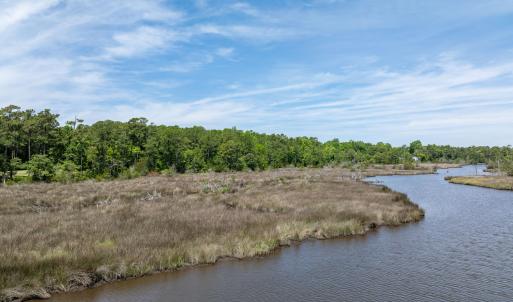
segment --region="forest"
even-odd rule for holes
[[[513,150],[511,146],[499,147],[478,146],[460,147],[433,145],[423,145],[421,141],[414,141],[408,145],[397,147],[381,142],[375,144],[358,141],[342,141],[335,139],[323,142],[313,137],[291,137],[281,134],[264,134],[236,129],[208,130],[200,126],[188,127],[154,125],[143,117],[135,117],[126,122],[107,120],[88,125],[78,118],[60,125],[59,115],[48,109],[39,112],[11,105],[0,109],[0,173],[3,183],[26,181],[57,181],[66,182],[92,179],[131,178],[155,172],[163,174],[212,171],[238,171],[261,170],[285,167],[320,167],[328,165],[346,165],[350,167],[358,167],[374,164],[402,164],[406,168],[414,166],[414,160],[433,162],[488,163],[490,167],[499,167],[513,174]]]

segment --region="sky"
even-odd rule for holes
[[[134,0],[128,1],[78,0],[0,0],[0,106],[14,105],[39,110],[49,108],[60,115],[61,122],[79,117],[89,124],[106,119],[125,121],[133,117],[147,117],[151,123],[184,126],[200,125],[208,129],[236,128],[267,133],[281,133],[292,136],[314,136],[323,141],[334,138],[344,140],[383,141],[400,146],[418,138],[426,143],[459,145],[511,145],[513,139],[513,0],[436,0],[424,1],[402,0],[316,0],[234,1],[196,0],[186,1]]]

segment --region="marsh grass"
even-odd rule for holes
[[[509,176],[460,176],[455,177],[445,177],[451,183],[468,185],[477,186],[496,189],[503,190],[513,190],[513,177]]]
[[[325,238],[361,234],[378,225],[396,225],[420,220],[424,212],[403,194],[391,191],[387,188],[353,180],[350,170],[336,168],[319,169],[283,169],[263,172],[215,173],[144,177],[135,179],[100,182],[89,181],[71,184],[44,183],[15,185],[0,188],[0,287],[2,294],[0,300],[7,301],[32,297],[47,297],[49,293],[75,290],[114,280],[140,276],[160,271],[168,271],[195,264],[212,263],[223,257],[243,258],[267,254],[281,245],[308,238]],[[393,169],[376,169],[367,174],[392,174]]]

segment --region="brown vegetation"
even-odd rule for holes
[[[244,258],[268,253],[279,246],[288,244],[292,240],[302,240],[306,238],[327,238],[364,233],[370,229],[380,225],[394,225],[420,220],[424,212],[405,196],[382,187],[355,181],[355,172],[338,168],[319,169],[283,169],[263,172],[243,173],[212,173],[169,176],[151,176],[129,180],[102,182],[89,181],[67,185],[51,183],[16,185],[0,188],[0,301],[10,301],[32,297],[47,297],[49,293],[74,290],[118,279],[140,276],[154,272],[178,269],[184,266],[215,262],[222,257]],[[373,168],[363,175],[392,174],[394,170]]]
[[[463,166],[461,164],[445,163],[417,163],[413,169],[406,169],[404,165],[393,165],[389,164],[383,165],[374,164],[364,169],[362,173],[365,176],[388,175],[411,175],[426,174],[435,173],[439,169],[455,168]]]
[[[455,177],[448,177],[445,179],[452,183],[484,187],[502,190],[513,190],[513,177],[509,176],[464,176],[466,177],[460,176]]]

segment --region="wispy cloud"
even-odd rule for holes
[[[250,4],[245,2],[237,2],[233,4],[229,7],[235,11],[241,12],[250,16],[257,17],[261,17],[262,15],[262,13],[260,11]]]
[[[0,1],[0,105],[15,104],[38,109],[49,107],[61,113],[64,119],[79,114],[89,122],[104,118],[123,119],[142,115],[157,123],[192,125],[197,124],[215,128],[232,126],[269,132],[284,132],[291,135],[312,135],[326,139],[334,137],[371,140],[384,140],[399,144],[415,138],[441,143],[471,144],[475,143],[502,144],[512,143],[502,129],[513,127],[513,74],[511,18],[513,1],[434,1],[419,3],[404,1],[385,2],[371,1],[308,1],[279,3],[250,1],[178,1],[144,0],[122,1],[78,0]]]
[[[176,40],[180,39],[178,34],[166,29],[147,26],[142,26],[131,32],[125,32],[114,35],[113,38],[115,45],[107,47],[104,58],[116,58],[131,57],[144,54],[150,50],[154,51],[171,47],[170,43]]]
[[[193,54],[187,56],[179,61],[175,61],[160,68],[159,70],[167,72],[183,73],[187,73],[199,70],[200,68],[213,62],[218,58],[227,59],[231,59],[234,53],[234,48],[227,48],[221,47],[212,52]]]
[[[280,41],[284,39],[295,38],[303,34],[297,30],[292,28],[272,26],[250,25],[235,24],[231,25],[202,24],[193,28],[193,34],[216,35],[234,39],[243,39],[256,42],[265,42]]]
[[[228,58],[232,56],[234,53],[234,48],[228,47],[220,47],[222,48],[218,48],[215,53],[219,56],[224,58]]]
[[[0,2],[0,32],[25,20],[34,15],[44,11],[51,7],[55,5],[60,1],[57,0],[43,0],[38,2],[28,1],[19,1],[11,3],[9,2],[3,3],[3,6]]]
[[[252,122],[250,126],[265,130],[268,124],[280,124],[283,131],[297,135],[309,133],[327,139],[341,133],[356,139],[364,132],[366,136],[377,137],[390,137],[391,133],[407,134],[412,137],[424,137],[431,139],[434,133],[446,131],[448,127],[470,127],[474,128],[484,126],[509,127],[513,126],[513,89],[510,84],[513,79],[513,62],[478,66],[443,56],[429,64],[423,63],[411,71],[386,71],[382,69],[346,74],[323,76],[313,76],[310,81],[237,92],[198,100],[193,103],[207,106],[212,103],[229,101],[247,104],[258,122]],[[285,99],[284,105],[275,99]]]
[[[115,58],[136,56],[149,51],[164,48],[173,37],[170,31],[155,27],[140,25],[145,22],[160,22],[162,27],[177,23],[184,14],[152,1],[133,1],[129,3],[122,1],[61,1],[8,1],[0,3],[0,39],[3,43],[0,49],[0,105],[13,103],[26,106],[46,107],[50,106],[57,110],[64,110],[75,103],[92,102],[107,102],[127,93],[114,85],[114,80],[109,75],[112,70],[110,66],[92,61],[91,58]]]
[[[8,1],[0,2],[0,39],[3,43],[0,49],[0,85],[0,103],[5,104],[15,102],[19,104],[30,104],[36,102],[55,104],[59,102],[58,95],[66,95],[66,103],[74,100],[95,99],[108,103],[116,96],[131,94],[125,87],[118,87],[119,79],[112,77],[122,69],[130,69],[129,62],[139,59],[147,60],[153,56],[165,56],[169,62],[165,61],[158,70],[166,70],[181,73],[193,71],[218,59],[228,59],[235,53],[234,47],[221,46],[212,50],[207,47],[208,51],[194,50],[195,56],[183,51],[184,47],[206,35],[213,35],[226,38],[268,41],[277,39],[283,34],[281,29],[274,27],[230,24],[218,25],[209,21],[204,23],[200,20],[190,24],[187,12],[173,8],[161,1],[85,1],[43,0],[41,1]],[[236,2],[231,9],[248,12],[251,6]],[[116,61],[116,63],[102,63],[101,60]],[[173,53],[176,48],[182,48],[181,52]],[[206,6],[207,2],[203,1],[197,5]]]

